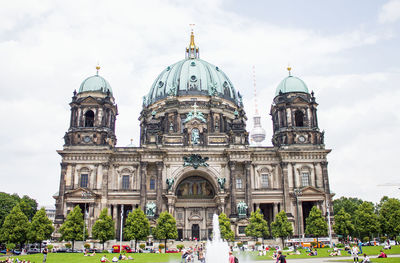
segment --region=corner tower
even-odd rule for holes
[[[274,98],[270,113],[273,123],[273,136],[272,141],[273,145],[279,147],[287,145],[324,145],[324,132],[320,132],[317,119],[317,105],[313,92],[309,93],[307,86],[301,79],[291,75],[291,68],[288,66],[289,76],[281,81],[276,90],[275,98]]]
[[[73,93],[72,102],[70,103],[71,111],[70,126],[64,137],[65,142],[64,146],[86,146],[93,145],[114,147],[116,143],[115,126],[116,117],[118,113],[111,87],[107,80],[106,80],[98,74],[100,68],[98,65],[96,68],[96,75],[86,78],[81,84],[78,92],[74,91]]]

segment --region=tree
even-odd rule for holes
[[[333,202],[333,206],[334,214],[338,213],[342,208],[344,209],[346,213],[350,214],[352,217],[352,221],[354,224],[354,220],[355,212],[357,209],[363,202],[361,199],[349,197],[342,197],[338,199],[335,199]]]
[[[22,245],[27,239],[27,235],[30,224],[27,217],[25,215],[20,209],[19,205],[16,205],[7,216],[4,221],[1,231],[0,235],[5,243],[14,243]]]
[[[231,228],[231,224],[230,220],[225,213],[222,212],[218,217],[221,236],[222,238],[228,241],[233,241],[234,239],[234,234]]]
[[[386,234],[390,237],[395,238],[398,234],[399,236],[400,224],[400,202],[398,199],[394,198],[388,198],[383,197],[381,200],[381,205],[379,211],[379,216],[378,216],[382,234]]]
[[[339,212],[335,214],[334,219],[335,217],[335,223],[333,227],[334,230],[336,234],[343,235],[344,237],[348,235],[352,235],[354,233],[355,229],[353,222],[352,224],[352,219],[350,214],[346,212],[345,211],[343,207]]]
[[[287,217],[286,212],[282,210],[276,215],[275,220],[275,221],[271,223],[271,230],[272,236],[281,238],[282,242],[282,249],[284,246],[284,239],[288,237],[293,235],[293,229],[292,224],[288,221]]]
[[[328,227],[327,223],[322,215],[322,212],[315,206],[313,206],[310,212],[308,217],[306,219],[306,225],[305,234],[308,235],[312,235],[316,237],[317,239],[317,247],[318,245],[318,237],[325,236],[327,235],[328,231]]]
[[[43,240],[50,239],[52,234],[54,230],[53,224],[52,222],[47,216],[44,208],[42,208],[36,212],[32,219],[28,233],[28,238],[31,242],[36,243],[34,242],[40,243],[40,250],[41,248],[41,244]]]
[[[68,241],[72,241],[72,249],[74,249],[74,241],[79,240],[83,240],[87,238],[88,236],[88,232],[86,228],[85,231],[85,238],[83,238],[83,230],[84,224],[83,215],[81,211],[81,209],[78,204],[67,216],[67,218],[60,228],[60,232],[62,236],[62,239]]]
[[[104,208],[101,212],[92,229],[92,237],[101,241],[103,246],[103,251],[104,249],[104,243],[108,240],[114,239],[115,237],[115,224],[110,215],[108,215],[108,209]]]
[[[156,239],[162,240],[163,238],[165,241],[165,251],[167,250],[167,246],[166,246],[168,238],[169,239],[176,239],[178,236],[176,224],[176,221],[174,217],[166,211],[165,211],[160,214],[158,219],[157,220],[157,224],[155,228],[153,230],[154,236],[155,234]]]
[[[137,241],[140,240],[145,240],[148,236],[150,232],[150,224],[146,216],[143,211],[139,208],[137,208],[129,214],[127,218],[126,223],[124,230],[125,236],[128,240],[135,240],[135,250],[136,252],[137,245]]]
[[[378,217],[374,212],[374,207],[372,203],[368,202],[363,202],[358,208],[355,212],[355,224],[356,232],[362,240],[363,237],[369,237],[372,235],[370,234],[378,233],[380,228],[379,226],[379,222]]]
[[[36,201],[36,200],[33,199],[26,195],[24,195],[20,200],[20,202],[19,203],[22,211],[27,217],[30,222],[38,210],[37,209],[38,205]]]
[[[1,227],[6,217],[11,211],[19,202],[19,198],[17,194],[12,195],[2,192],[0,192],[0,227]]]
[[[268,237],[269,233],[268,223],[267,222],[263,217],[263,216],[260,211],[260,209],[255,210],[257,211],[251,213],[249,220],[250,222],[245,229],[246,236],[248,236],[256,238],[260,238],[260,237],[264,238]]]

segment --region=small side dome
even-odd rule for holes
[[[105,93],[110,92],[112,95],[112,90],[110,85],[108,81],[102,77],[98,75],[98,72],[100,68],[98,65],[97,68],[96,66],[97,71],[96,75],[89,77],[84,80],[80,86],[79,91],[78,93],[89,92],[98,92]]]
[[[309,93],[307,86],[301,79],[294,76],[292,76],[290,72],[291,68],[288,68],[289,74],[289,76],[282,80],[278,86],[276,90],[276,92],[275,96],[277,96],[281,93],[298,92]]]

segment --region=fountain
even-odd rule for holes
[[[220,232],[219,224],[218,215],[214,214],[213,217],[213,236],[212,240],[207,242],[206,247],[206,262],[211,263],[217,262],[219,263],[223,263],[228,262],[229,254],[229,246],[227,242],[223,240],[222,240]]]

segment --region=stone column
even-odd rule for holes
[[[71,189],[73,189],[77,187],[77,185],[75,185],[75,178],[76,164],[72,164],[71,171]]]
[[[65,163],[60,163],[61,168],[60,179],[59,194],[58,198],[56,202],[56,218],[57,222],[62,223],[64,218],[64,197],[66,185],[65,177],[68,165]]]
[[[248,214],[252,214],[251,213],[253,210],[252,198],[251,175],[251,163],[252,162],[248,161],[246,162],[245,163],[245,191],[246,189],[245,196],[245,201],[248,206]]]
[[[298,208],[299,214],[298,219],[299,217],[300,222],[298,222],[300,226],[300,231],[299,235],[302,235],[303,234],[305,229],[304,230],[304,226],[303,221],[304,223],[303,214],[302,205],[302,201],[297,202],[299,203],[299,207]]]
[[[140,180],[141,184],[140,193],[140,205],[143,211],[145,211],[146,201],[146,191],[147,193],[146,183],[147,167],[148,163],[146,162],[140,162]]]
[[[317,188],[321,187],[319,185],[317,172],[316,168],[316,164],[318,163],[313,162],[313,169],[314,175],[315,187]]]
[[[118,224],[118,205],[114,205],[116,204],[112,205],[113,209],[113,215],[112,217],[115,225],[115,229],[117,230]]]
[[[278,204],[279,203],[275,202],[273,204],[273,218],[275,218],[278,213]]]
[[[98,188],[97,185],[98,167],[100,165],[96,164],[95,163],[94,167],[93,182],[92,189],[96,189]]]
[[[101,186],[102,194],[102,198],[107,198],[108,188],[108,179],[110,171],[110,167],[109,163],[107,163],[102,165],[102,188]]]
[[[156,166],[157,176],[156,174],[157,182],[156,195],[157,209],[156,209],[158,216],[161,212],[162,206],[162,178],[163,162],[158,162],[157,161]]]
[[[328,170],[327,168],[328,162],[324,161],[322,163],[321,161],[322,175],[324,183],[324,186],[325,192],[329,194],[330,193],[330,189],[328,175]]]
[[[236,162],[232,161],[229,162],[230,176],[230,182],[229,187],[230,185],[231,204],[231,216],[234,215],[236,215],[236,193],[235,176]]]
[[[284,210],[287,213],[291,212],[290,207],[290,197],[289,193],[288,174],[288,163],[286,162],[281,162],[280,164],[282,172],[282,182],[283,194],[283,198],[284,204],[283,202]]]

